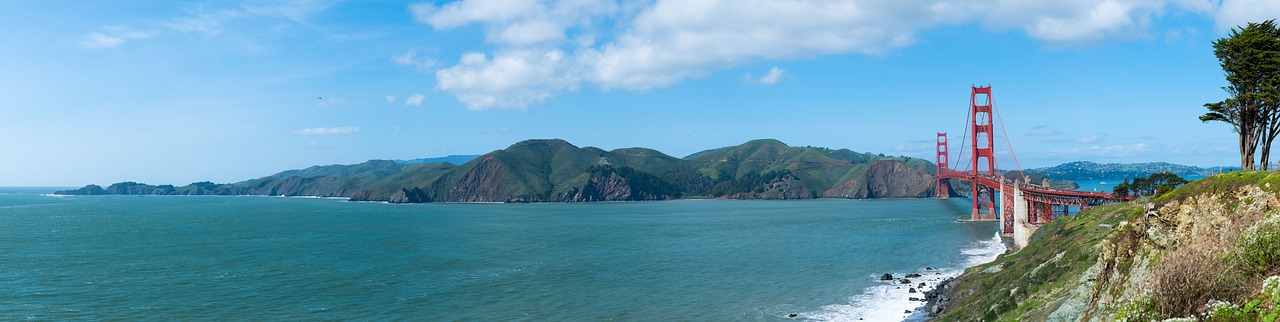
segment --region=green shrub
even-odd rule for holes
[[[1244,267],[1255,274],[1259,273],[1263,274],[1280,270],[1280,221],[1272,219],[1260,223],[1240,235],[1238,242],[1238,251]]]

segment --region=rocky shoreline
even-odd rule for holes
[[[932,289],[924,292],[924,299],[926,303],[922,310],[931,318],[937,317],[944,313],[948,305],[951,301],[950,297],[946,295],[946,288],[950,283],[954,281],[954,277],[950,277],[941,281]]]
[[[948,286],[955,281],[956,277],[948,277],[937,283],[932,289],[925,291],[923,300],[926,304],[922,308],[923,312],[927,314],[928,318],[931,319],[938,317],[945,313],[952,303],[953,297],[948,290]],[[1001,240],[1005,247],[1005,251],[1001,256],[1014,253],[1017,249],[1012,240],[1002,238]]]

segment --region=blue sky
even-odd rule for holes
[[[353,1],[103,1],[81,2],[5,1],[0,8],[0,185],[79,185],[130,180],[149,183],[234,182],[310,165],[486,153],[528,138],[562,138],[580,146],[653,148],[678,157],[759,138],[775,138],[787,143],[931,158],[934,133],[947,130],[958,143],[968,108],[969,85],[991,85],[1008,137],[997,149],[1011,144],[1022,167],[1050,166],[1069,161],[1124,162],[1164,161],[1195,165],[1237,164],[1234,135],[1226,124],[1198,122],[1203,103],[1222,100],[1224,80],[1209,44],[1238,24],[1280,17],[1280,1],[1051,0],[1043,1],[755,1],[466,0],[453,2]],[[1012,168],[1012,157],[999,157],[1001,168]]]

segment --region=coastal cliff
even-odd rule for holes
[[[861,176],[838,185],[826,191],[823,196],[832,197],[841,197],[862,199],[867,198],[916,198],[934,196],[936,180],[934,176],[919,168],[909,166],[904,163],[885,160],[872,163]]]
[[[1136,202],[1100,207],[1053,221],[1036,232],[1027,248],[967,270],[931,299],[934,303],[925,310],[941,314],[938,321],[1010,320],[1029,321],[1145,321],[1172,318],[1202,319],[1212,321],[1273,321],[1280,317],[1280,223],[1280,174],[1265,172],[1235,172],[1194,181],[1148,202]]]

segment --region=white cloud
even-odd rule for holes
[[[189,15],[174,18],[161,22],[161,25],[175,31],[183,32],[204,34],[206,36],[214,36],[222,33],[224,24],[232,20],[245,16],[246,12],[238,9],[224,9],[212,11],[198,10]]]
[[[1105,140],[1103,136],[1095,135],[1090,135],[1092,136],[1087,136],[1076,138],[1074,141],[1078,143],[1085,144],[1094,144],[1102,142]]]
[[[1153,19],[1167,10],[1171,2],[1167,0],[1078,0],[1034,1],[1002,0],[977,8],[986,13],[980,22],[989,28],[1000,29],[1014,28],[1024,30],[1030,37],[1052,43],[1087,43],[1119,38],[1126,39],[1141,37],[1147,32]]]
[[[746,80],[751,83],[766,85],[772,85],[776,84],[781,81],[784,75],[784,70],[777,67],[772,67],[769,72],[765,75],[759,78],[755,78],[750,75],[746,75]]]
[[[574,89],[579,82],[578,74],[563,71],[571,64],[564,61],[563,53],[557,50],[546,51],[521,50],[501,53],[491,59],[482,53],[466,53],[458,65],[437,71],[436,76],[439,88],[452,93],[469,108],[480,110],[494,107],[503,108],[524,108],[531,104],[542,102],[552,96],[554,92]]]
[[[109,48],[117,46],[123,43],[125,40],[119,37],[109,36],[99,32],[94,32],[85,36],[85,39],[80,42],[80,45],[91,48]]]
[[[522,0],[463,0],[449,3],[438,7],[432,4],[424,3],[411,5],[410,9],[417,21],[431,25],[437,29],[449,29],[473,23],[484,24],[486,31],[486,41],[494,44],[523,46],[545,44],[564,41],[568,30],[591,24],[591,18],[612,14],[617,10],[618,4],[612,0],[578,0],[556,1]]]
[[[412,49],[402,54],[392,55],[392,61],[399,65],[412,66],[421,71],[427,71],[436,65],[436,61],[424,55],[420,55],[416,49]]]
[[[990,31],[1021,30],[1029,37],[1050,44],[1089,44],[1109,41],[1151,38],[1154,21],[1175,10],[1207,15],[1217,12],[1219,21],[1235,20],[1234,8],[1262,7],[1251,15],[1280,14],[1280,2],[1269,0],[1225,0],[1219,8],[1214,0],[1001,0],[987,1],[935,0],[913,1],[886,0],[864,1],[679,0],[627,1],[593,0],[552,1],[546,0],[462,0],[440,5],[425,3],[409,6],[416,20],[440,30],[475,24],[482,28],[488,49],[463,53],[458,62],[435,73],[438,88],[455,96],[470,109],[523,108],[545,101],[558,94],[589,86],[604,90],[619,89],[641,91],[673,85],[689,78],[704,77],[717,71],[765,61],[807,59],[823,55],[852,54],[879,55],[917,43],[917,32],[946,25],[977,24]],[[782,69],[753,81],[771,85],[784,77]],[[397,61],[411,62],[412,56]]]
[[[1053,136],[1064,133],[1053,129],[1042,128],[1040,129],[1036,129],[1026,134],[1027,136],[1040,137],[1049,136]]]
[[[1280,1],[1270,0],[1222,0],[1220,9],[1214,16],[1217,26],[1221,30],[1225,31],[1251,22],[1261,22],[1270,19],[1275,19],[1280,18]]]
[[[156,31],[142,31],[124,27],[115,26],[102,27],[102,31],[89,33],[81,40],[79,44],[85,47],[92,48],[110,48],[118,46],[130,40],[148,38],[155,35]]]
[[[420,106],[423,104],[425,97],[423,94],[415,93],[407,97],[405,101],[405,105],[412,106]]]
[[[327,128],[307,128],[296,130],[292,133],[300,135],[326,135],[349,134],[353,134],[360,131],[360,127],[331,127]]]
[[[102,26],[98,31],[87,34],[80,43],[83,46],[93,48],[109,48],[118,46],[130,40],[149,38],[161,33],[173,34],[190,33],[201,34],[206,37],[213,37],[221,34],[228,29],[235,30],[233,22],[250,18],[263,18],[271,20],[287,20],[288,23],[309,25],[307,17],[328,7],[331,3],[324,1],[299,0],[283,2],[273,5],[230,5],[219,8],[207,8],[202,4],[182,8],[183,14],[171,17],[140,20],[130,23],[133,27],[118,25]],[[260,30],[250,30],[250,32],[257,32]]]
[[[388,103],[395,103],[397,99],[398,98],[394,95],[387,95],[385,98]]]

